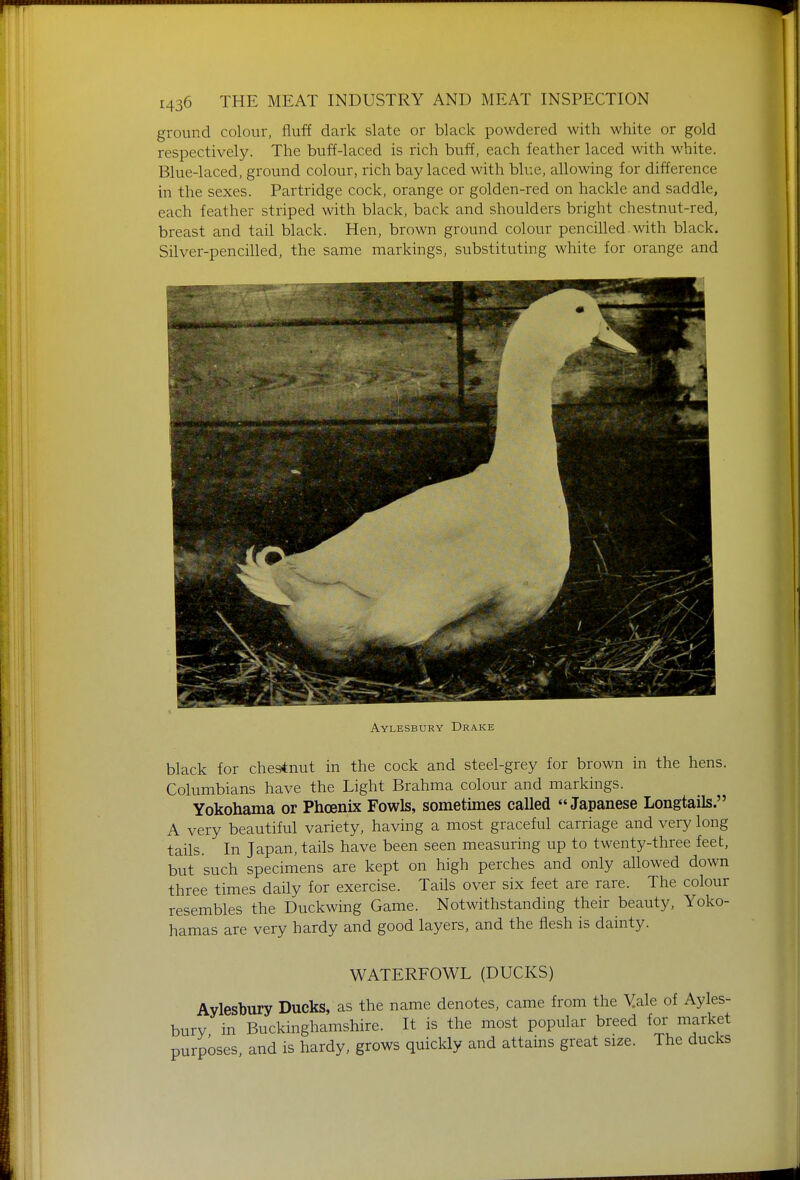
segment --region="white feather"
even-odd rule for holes
[[[247,550],[245,562],[239,564],[239,578],[254,595],[265,601],[284,606],[293,606],[292,601],[276,585],[272,570],[272,564],[266,558],[271,554],[277,554],[281,560],[285,557],[284,552],[277,546],[268,546],[256,553],[253,546]]]

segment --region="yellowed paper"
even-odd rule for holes
[[[35,764],[28,786],[36,817],[35,878],[40,1166],[28,1172],[52,1180],[93,1176],[478,1178],[743,1171],[790,1166],[796,1147],[792,1107],[794,950],[790,917],[792,695],[785,176],[781,20],[774,12],[719,5],[432,5],[44,8],[13,14],[12,28],[27,50],[28,443]],[[283,546],[295,538],[250,534],[213,507],[251,480],[268,524],[273,470],[304,488],[307,535],[338,492],[295,460],[294,439],[319,419],[362,420],[362,387],[371,388],[364,323],[381,319],[374,289],[366,311],[348,308],[360,285],[380,285],[380,299],[428,297],[418,284],[451,284],[485,302],[467,324],[487,362],[458,422],[488,421],[499,356],[525,282],[594,290],[618,336],[637,330],[642,357],[614,361],[605,402],[640,384],[656,402],[674,371],[695,391],[707,373],[714,680],[695,692],[615,691],[582,699],[554,690],[447,700],[410,693],[409,702],[281,705],[267,685],[245,705],[183,698],[177,683],[173,530],[192,514],[171,486],[192,476],[170,450],[205,424],[232,430],[218,493],[193,488],[231,572],[220,593],[232,596],[246,544]],[[702,332],[648,360],[646,314],[623,301],[644,284],[687,280]],[[408,361],[395,319],[416,320],[406,304],[381,330],[406,402],[374,412],[384,425],[429,404],[427,359]],[[287,409],[265,479],[234,458],[257,397]],[[310,310],[237,362],[229,346],[239,319],[268,318],[286,291]],[[277,626],[279,608],[244,601],[233,641],[259,656],[259,610]],[[205,287],[203,313],[227,308],[192,353],[184,306]],[[327,390],[341,365],[332,411],[291,410],[313,371]],[[549,798],[549,827],[491,831],[490,820],[536,817],[538,799]],[[670,181],[690,212],[622,212],[622,203],[665,202]],[[208,560],[202,546],[178,551],[178,592]],[[499,812],[424,811],[430,800],[498,801]],[[517,893],[539,908],[470,910],[466,901]],[[614,794],[655,827],[623,827],[634,812],[580,809]],[[629,445],[616,435],[599,461],[599,483]],[[482,848],[449,822],[483,815]],[[701,408],[676,404],[674,430],[701,420]],[[618,821],[617,829],[563,827],[566,817]],[[714,165],[706,173],[651,170],[662,162]],[[315,326],[322,284],[333,337]],[[557,397],[563,420],[577,412],[569,383]],[[318,899],[360,902],[359,909],[313,910]],[[435,253],[373,250],[414,240]],[[267,816],[235,812],[233,803],[273,805]],[[497,242],[530,252],[461,250]],[[295,898],[264,886],[301,881]],[[574,538],[582,518],[567,494]],[[431,341],[463,330],[430,326]],[[380,911],[386,897],[414,908]],[[416,237],[389,227],[431,226]],[[459,353],[470,375],[469,335]],[[642,498],[656,476],[642,469]]]

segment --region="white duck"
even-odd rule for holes
[[[279,607],[293,633],[315,656],[340,663],[361,662],[404,650],[414,655],[425,677],[424,660],[466,650],[508,634],[544,615],[559,593],[570,561],[568,516],[560,479],[552,420],[552,382],[569,355],[596,340],[632,354],[637,351],[607,326],[592,296],[564,288],[535,302],[519,316],[508,337],[500,366],[495,444],[489,461],[467,475],[426,486],[358,519],[354,524],[309,551],[287,557],[276,546],[248,552],[238,577],[253,594]]]

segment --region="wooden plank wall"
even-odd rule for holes
[[[563,283],[531,282],[467,284],[371,284],[255,287],[191,287],[171,289],[169,300],[172,423],[226,422],[445,421],[486,418],[494,404],[502,345],[520,310]],[[581,282],[596,296],[611,326],[643,348],[636,358],[600,348],[572,357],[554,385],[554,405],[572,407],[569,413],[557,411],[562,430],[581,430],[586,420],[595,428],[603,416],[596,407],[606,406],[609,426],[623,433],[662,434],[669,426],[676,437],[704,433],[706,393],[702,286],[698,280],[651,280],[637,282]]]
[[[570,359],[554,385],[554,418],[576,552],[572,566],[595,559],[601,533],[614,560],[640,566],[686,556],[687,532],[695,538],[693,560],[710,551],[704,303],[702,282],[694,278],[630,281],[302,285],[170,288],[168,307],[176,565],[179,602],[192,611],[203,594],[216,601],[238,594],[234,563],[248,544],[275,544],[294,552],[317,543],[363,513],[422,485],[469,471],[490,454],[499,363],[508,329],[527,304],[562,285],[592,292],[611,326],[640,350],[635,357],[595,346]]]

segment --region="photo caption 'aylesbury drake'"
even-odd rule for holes
[[[308,551],[286,557],[277,546],[249,550],[237,576],[254,595],[279,607],[295,636],[317,657],[341,664],[377,660],[393,652],[413,654],[424,674],[424,660],[457,653],[500,638],[543,616],[560,592],[570,561],[568,516],[559,473],[552,419],[552,382],[568,357],[596,340],[630,354],[637,350],[609,328],[592,296],[564,288],[537,300],[521,314],[509,333],[500,366],[495,444],[489,461],[466,475],[427,486],[360,517],[354,524]]]

